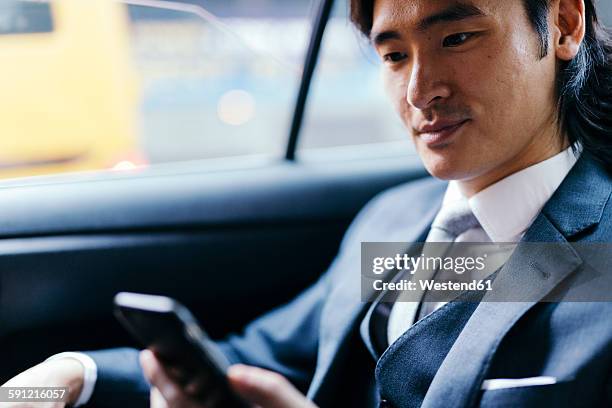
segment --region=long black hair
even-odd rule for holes
[[[568,62],[563,63],[557,80],[558,106],[558,120],[563,133],[567,135],[574,149],[581,147],[612,172],[612,34],[601,25],[598,19],[594,0],[585,0],[586,30],[585,38],[575,58]],[[547,16],[551,0],[523,0],[529,18],[540,40],[540,57],[543,58],[548,54],[549,44],[548,21]],[[369,37],[373,22],[373,14],[374,0],[350,0],[350,19],[362,33]]]

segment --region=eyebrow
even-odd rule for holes
[[[417,28],[418,31],[425,31],[431,28],[432,26],[443,23],[454,22],[476,17],[483,17],[487,15],[475,5],[463,3],[457,3],[443,10],[425,18],[418,23]],[[376,45],[381,45],[390,40],[400,39],[401,37],[400,32],[393,30],[389,30],[378,33],[372,33],[371,38],[372,42]]]

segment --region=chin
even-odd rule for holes
[[[459,143],[462,141],[456,141],[445,146],[436,148],[431,148],[427,146],[419,140],[415,140],[417,151],[426,169],[432,176],[442,180],[466,180],[478,175],[482,163],[477,155],[471,154],[465,143]]]

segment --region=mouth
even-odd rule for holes
[[[418,137],[430,148],[442,147],[447,145],[453,140],[451,140],[458,132],[461,129],[471,120],[466,118],[465,120],[452,122],[446,121],[442,121],[428,125],[423,126],[416,131]]]

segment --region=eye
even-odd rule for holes
[[[475,35],[475,33],[457,33],[459,34],[454,34],[449,36],[444,39],[443,44],[444,47],[457,47],[463,44]]]
[[[383,60],[386,62],[392,63],[396,63],[400,62],[406,58],[407,54],[399,52],[395,52],[384,55]]]

